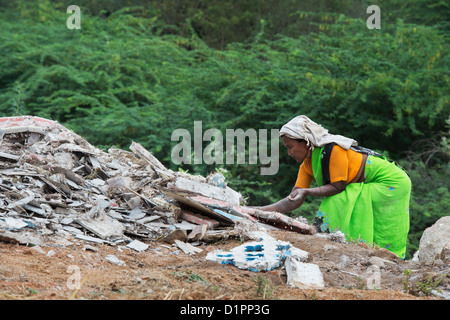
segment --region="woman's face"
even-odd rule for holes
[[[304,161],[309,155],[309,147],[307,147],[306,142],[307,141],[302,140],[301,142],[297,140],[292,139],[285,136],[282,136],[281,138],[288,152],[288,155],[300,163]]]

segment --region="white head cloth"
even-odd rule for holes
[[[306,140],[308,146],[312,145],[314,147],[321,147],[329,143],[333,142],[337,144],[344,149],[347,150],[352,146],[356,146],[358,144],[356,140],[339,135],[329,134],[327,129],[324,128],[307,117],[302,115],[296,117],[283,126],[280,131],[280,136],[284,135],[292,139],[301,139]]]

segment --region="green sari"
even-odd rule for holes
[[[319,208],[317,215],[321,231],[326,232],[333,232],[339,230],[345,234],[348,241],[358,241],[388,249],[404,260],[405,256],[407,237],[409,230],[409,204],[411,188],[411,182],[406,173],[394,163],[380,157],[369,155],[366,161],[364,174],[365,182],[348,184],[343,192],[324,199]],[[314,177],[319,186],[323,185],[321,158],[323,148],[316,148],[312,155],[312,165]]]

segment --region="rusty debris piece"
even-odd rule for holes
[[[316,230],[314,226],[309,225],[305,222],[302,222],[296,219],[291,218],[287,216],[277,212],[269,212],[247,207],[240,207],[241,212],[245,212],[255,217],[259,220],[274,226],[278,228],[287,230],[297,232],[304,234],[315,234]]]
[[[54,121],[32,116],[0,118],[0,241],[23,244],[41,245],[47,242],[66,244],[83,241],[113,245],[123,245],[140,252],[147,249],[146,241],[174,242],[183,251],[194,255],[202,250],[189,244],[199,241],[207,242],[243,236],[239,229],[243,223],[260,224],[269,228],[278,228],[311,235],[314,229],[303,221],[273,212],[264,212],[244,206],[241,194],[222,183],[211,183],[212,179],[170,170],[139,143],[133,141],[129,151],[111,148],[106,152],[95,147],[77,134]]]

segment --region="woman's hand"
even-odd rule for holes
[[[306,194],[305,189],[300,188],[296,188],[291,192],[287,198],[289,200],[294,202],[298,205],[300,206],[304,201],[306,197]]]
[[[304,189],[298,187],[294,187],[294,188],[288,196],[277,202],[273,204],[261,207],[254,207],[260,210],[265,211],[272,211],[282,213],[286,213],[296,209],[302,205],[306,197],[306,193]]]

